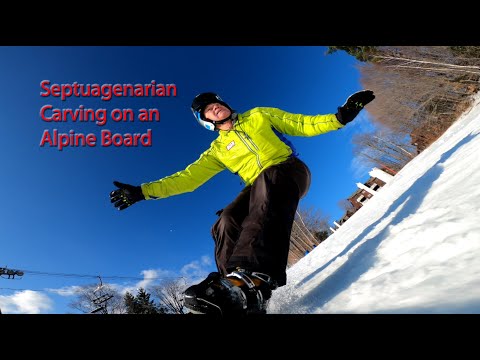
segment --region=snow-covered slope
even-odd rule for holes
[[[477,95],[473,106],[454,123],[445,134],[406,166],[336,232],[288,270],[288,284],[274,292],[269,305],[269,313],[299,314],[346,313],[480,313],[480,96]]]

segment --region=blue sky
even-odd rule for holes
[[[197,158],[217,135],[196,124],[190,109],[191,99],[200,92],[215,91],[239,113],[257,106],[277,107],[293,113],[313,114],[334,113],[351,93],[361,89],[355,59],[342,51],[326,56],[326,47],[314,46],[153,46],[31,47],[0,47],[0,116],[1,122],[0,147],[2,202],[0,221],[0,267],[28,270],[22,278],[0,280],[0,296],[14,296],[21,289],[37,290],[52,300],[52,304],[41,311],[47,313],[74,312],[65,305],[73,298],[61,298],[46,290],[98,282],[94,277],[62,276],[53,274],[90,275],[122,277],[125,286],[142,278],[147,269],[166,276],[198,275],[214,270],[213,247],[210,229],[216,218],[215,212],[233,200],[243,186],[238,178],[225,170],[194,192],[156,201],[145,201],[121,212],[112,207],[108,195],[114,188],[112,181],[138,184],[158,179],[183,169]],[[359,168],[353,157],[351,136],[370,127],[364,110],[357,119],[342,130],[311,138],[289,137],[312,172],[312,187],[299,206],[317,208],[334,221],[344,214],[337,204],[356,190],[356,182],[367,180],[369,168]],[[96,98],[70,98],[63,102],[57,98],[40,96],[42,79],[59,84],[151,83],[176,84],[177,97],[119,97],[106,102]],[[152,123],[131,122],[118,124],[110,120],[103,127],[91,122],[48,123],[40,119],[40,108],[48,103],[59,108],[130,108],[136,111],[142,108],[157,108],[162,120]],[[45,129],[98,135],[105,129],[124,134],[152,130],[152,147],[102,147],[99,142],[94,147],[67,147],[60,151],[56,147],[38,146]]]

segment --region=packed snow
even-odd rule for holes
[[[268,311],[272,314],[322,314],[357,313],[368,314],[413,313],[417,314],[464,313],[480,313],[480,208],[480,96],[476,95],[474,104],[434,143],[410,162],[392,178],[358,211],[328,238],[288,270],[287,284],[273,292]]]

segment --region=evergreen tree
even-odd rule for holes
[[[354,56],[358,60],[362,62],[372,61],[370,56],[377,53],[377,47],[373,46],[329,46],[327,51],[327,55],[334,53],[339,50],[342,50],[348,53],[349,55]]]
[[[134,314],[136,313],[136,309],[135,298],[128,290],[124,296],[124,301],[126,309],[127,314]]]
[[[158,314],[158,311],[156,306],[153,300],[149,300],[151,295],[144,290],[145,289],[140,288],[139,290],[136,298],[139,309],[139,313],[144,314]]]
[[[153,300],[150,299],[150,294],[146,292],[144,288],[140,288],[135,298],[131,293],[127,292],[124,297],[125,304],[128,314],[156,314],[161,313],[155,304]]]
[[[313,233],[313,234],[318,241],[320,243],[324,241],[325,239],[329,237],[330,233],[326,230],[321,230]]]

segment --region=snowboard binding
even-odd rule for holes
[[[222,316],[241,315],[266,314],[267,302],[271,296],[272,290],[277,287],[275,282],[266,274],[255,272],[248,272],[240,268],[224,277],[218,272],[211,272],[207,278],[198,284],[189,287],[184,293],[184,305],[193,313]]]

